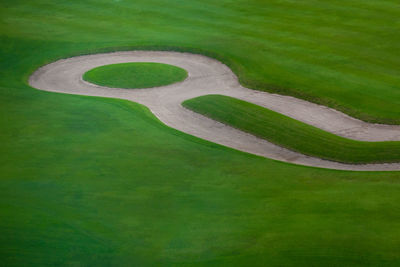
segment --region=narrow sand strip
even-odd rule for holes
[[[165,124],[186,133],[226,146],[243,151],[273,159],[303,165],[334,169],[351,170],[379,171],[400,170],[400,163],[388,164],[365,164],[361,165],[345,164],[314,158],[279,147],[267,141],[215,121],[183,108],[181,104],[184,100],[207,94],[219,94],[238,98],[267,108],[332,133],[351,139],[367,141],[400,141],[400,126],[372,124],[361,121],[335,110],[292,97],[279,95],[248,89],[241,86],[233,72],[225,65],[216,60],[200,55],[187,53],[147,51],[132,51],[80,56],[57,61],[39,68],[29,79],[29,84],[33,87],[41,90],[64,93],[125,99],[145,105]],[[82,76],[86,71],[99,66],[126,62],[156,62],[174,65],[182,68],[188,71],[188,78],[182,82],[167,86],[144,89],[117,89],[98,86],[82,80]]]

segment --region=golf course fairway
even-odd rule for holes
[[[173,89],[196,80],[209,79],[220,85],[209,92],[225,89],[223,94],[248,102],[250,97],[257,97],[257,105],[311,125],[322,125],[324,131],[333,132],[340,124],[333,117],[318,119],[321,114],[331,114],[332,108],[340,113],[340,122],[357,123],[356,135],[347,127],[335,135],[375,142],[396,140],[396,130],[400,123],[400,37],[398,33],[399,3],[394,0],[303,0],[190,1],[172,0],[68,0],[49,1],[3,0],[0,5],[0,250],[1,265],[8,266],[348,266],[400,266],[400,171],[346,171],[302,166],[258,156],[199,138],[168,126],[152,110],[169,99]],[[127,56],[123,51],[146,51],[183,52],[200,58],[198,65],[207,68],[221,64],[227,67],[216,76],[199,74],[161,88],[125,89],[89,87],[105,94],[120,91],[154,106],[149,107],[134,100],[56,92],[40,90],[29,85],[30,79],[36,71],[53,63],[70,63],[72,58],[117,52]],[[185,100],[200,96],[187,91],[184,99],[175,99],[169,107],[214,121],[179,105]],[[304,112],[284,112],[283,108],[303,108],[304,100],[314,105],[304,122]],[[81,76],[90,69],[83,69],[73,80],[88,86]],[[231,85],[235,88],[248,88],[252,93],[242,94]],[[127,62],[101,61],[98,66]],[[267,98],[274,103],[262,106]],[[66,90],[78,90],[67,85]],[[221,124],[215,123],[215,133]],[[136,62],[150,62],[139,58]]]

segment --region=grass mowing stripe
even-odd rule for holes
[[[365,163],[400,162],[400,142],[366,142],[347,139],[324,131],[317,128],[256,105],[241,100],[226,96],[218,95],[206,95],[184,101],[183,106],[197,112],[231,126],[250,133],[279,145],[304,154],[334,161],[349,163]]]

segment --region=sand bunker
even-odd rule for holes
[[[187,53],[148,51],[132,51],[128,52],[119,52],[81,56],[60,60],[44,66],[33,73],[29,80],[29,84],[33,87],[41,90],[64,93],[125,99],[145,105],[165,124],[176,129],[200,138],[242,151],[273,159],[302,165],[333,169],[350,170],[379,171],[400,170],[400,163],[384,164],[365,164],[359,165],[338,163],[308,156],[282,148],[267,141],[218,122],[191,111],[182,107],[181,103],[185,100],[206,94],[219,94],[233,97],[259,105],[337,135],[352,139],[366,141],[400,141],[400,126],[394,125],[371,124],[356,119],[333,109],[329,108],[292,97],[273,94],[249,89],[241,86],[236,76],[227,66],[216,60],[200,55]],[[144,89],[120,89],[103,87],[92,84],[82,80],[82,75],[90,69],[103,65],[127,62],[155,62],[173,65],[183,68],[188,72],[188,78],[184,81],[166,86]]]

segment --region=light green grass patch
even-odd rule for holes
[[[87,81],[98,85],[116,88],[125,88],[129,89],[140,88],[147,88],[167,85],[184,80],[187,76],[186,70],[175,66],[160,63],[140,62],[135,62],[131,63],[124,63],[101,66],[88,71],[83,75],[83,79]]]
[[[400,162],[400,142],[370,142],[356,141],[338,136],[301,122],[262,107],[241,100],[226,96],[218,95],[205,95],[182,102],[184,106],[192,110],[234,127],[268,140],[279,145],[304,154],[340,162],[353,163]]]

